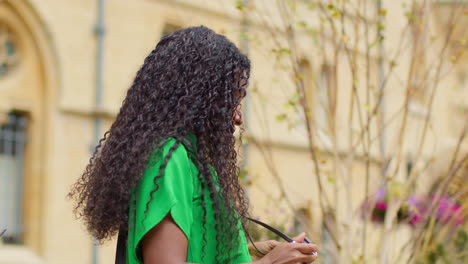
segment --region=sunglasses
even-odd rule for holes
[[[289,243],[297,243],[292,238],[275,228],[265,223],[258,220],[247,217],[244,217],[248,220],[265,228],[274,233]],[[263,252],[258,249],[249,234],[246,232],[248,238],[257,252],[263,255],[267,254]],[[313,243],[306,237],[302,243],[309,243],[307,244]],[[317,256],[318,254],[317,252],[313,252],[313,255]],[[312,263],[309,264],[313,264],[313,261]]]

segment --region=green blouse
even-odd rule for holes
[[[153,164],[146,169],[136,191],[136,203],[130,205],[127,256],[127,264],[139,264],[143,262],[138,257],[139,244],[145,234],[155,226],[169,213],[187,238],[188,242],[187,262],[208,264],[215,263],[216,249],[216,232],[214,226],[215,222],[211,199],[205,194],[206,208],[207,212],[206,225],[207,230],[205,253],[202,257],[202,246],[204,245],[203,234],[205,230],[203,226],[203,211],[201,195],[201,185],[198,179],[198,169],[188,155],[188,149],[182,143],[174,150],[164,170],[163,176],[156,180],[159,187],[153,194],[154,198],[150,199],[150,194],[155,188],[154,179],[158,174],[160,165],[171,148],[175,143],[175,139],[170,138],[165,144],[162,150],[156,151],[150,156],[153,157]],[[240,245],[231,263],[246,263],[251,261],[244,232],[239,233]],[[191,142],[195,143],[195,137],[189,137]],[[149,206],[145,216],[145,209],[149,200]]]

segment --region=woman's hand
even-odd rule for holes
[[[255,247],[251,244],[249,244],[249,252],[253,260],[257,260],[263,257],[265,255],[262,255],[259,251],[260,251],[266,254],[267,254],[271,251],[277,246],[282,243],[274,240],[266,240],[268,241],[255,242]],[[258,252],[257,249],[259,250]]]
[[[259,251],[260,251],[266,254],[267,254],[280,244],[281,244],[281,242],[274,240],[266,240],[268,241],[255,242],[255,247],[251,244],[249,244],[248,249],[249,247],[249,252],[251,256],[254,261],[259,259],[263,257],[265,255],[262,255]],[[294,241],[299,242],[303,242],[306,236],[307,235],[303,232],[297,236],[293,238]],[[257,249],[259,250],[258,252]]]
[[[307,263],[313,262],[318,256],[312,254],[318,250],[318,246],[314,244],[300,243],[304,241],[306,234],[302,233],[292,239],[299,243],[281,243],[277,241],[272,240],[261,242],[255,243],[255,244],[259,250],[267,254],[262,257],[262,255],[256,251],[253,246],[249,246],[249,250],[251,254],[255,261],[254,264],[282,264]]]

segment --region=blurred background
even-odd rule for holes
[[[73,214],[73,202],[65,199],[71,184],[81,175],[95,145],[113,121],[138,68],[162,36],[180,28],[204,25],[230,38],[252,60],[252,74],[247,98],[244,104],[245,130],[239,143],[241,158],[241,180],[251,200],[252,215],[290,234],[306,231],[312,240],[320,246],[320,256],[316,263],[468,263],[467,201],[468,153],[467,127],[468,123],[468,60],[465,54],[468,43],[468,0],[257,0],[0,0],[0,264],[29,263],[80,263],[91,264],[114,263],[115,240],[98,246]],[[251,234],[258,240],[273,238],[267,231],[252,227]]]

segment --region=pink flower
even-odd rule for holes
[[[411,213],[409,217],[409,224],[414,227],[415,226],[421,222],[422,220],[422,215],[419,213]]]
[[[421,223],[431,215],[429,215],[431,207],[436,201],[436,195],[425,195],[420,197],[410,196],[407,201],[407,206],[402,207],[398,213],[399,220],[406,219],[411,226],[415,226]],[[461,208],[454,200],[444,196],[440,198],[436,205],[433,217],[435,217],[438,222],[444,224],[452,224],[457,226],[462,225],[465,221],[465,217]],[[370,216],[372,221],[382,222],[385,216],[388,205],[386,199],[387,194],[384,187],[380,187],[378,191],[374,195],[374,199],[367,200],[363,205],[364,213],[369,210],[372,210]],[[375,201],[375,206],[372,208],[373,203],[371,200]]]
[[[454,200],[447,197],[441,197],[438,202],[437,206],[435,210],[435,216],[436,220],[444,224],[453,224],[457,226],[464,223],[464,216],[460,206],[456,204]],[[409,223],[414,226],[422,221],[424,217],[429,217],[428,214],[432,204],[436,203],[436,199],[435,195],[431,195],[430,198],[426,197],[422,197],[419,199],[412,197],[409,198],[408,203],[413,207],[410,207],[410,212]]]
[[[436,218],[441,222],[445,224],[450,223],[451,223],[455,225],[459,225],[463,224],[464,220],[463,212],[462,211],[460,206],[455,203],[452,199],[449,199],[445,197],[442,197],[439,202],[436,212]]]
[[[387,208],[387,203],[384,201],[377,201],[375,205],[375,208],[381,211],[385,211]]]

